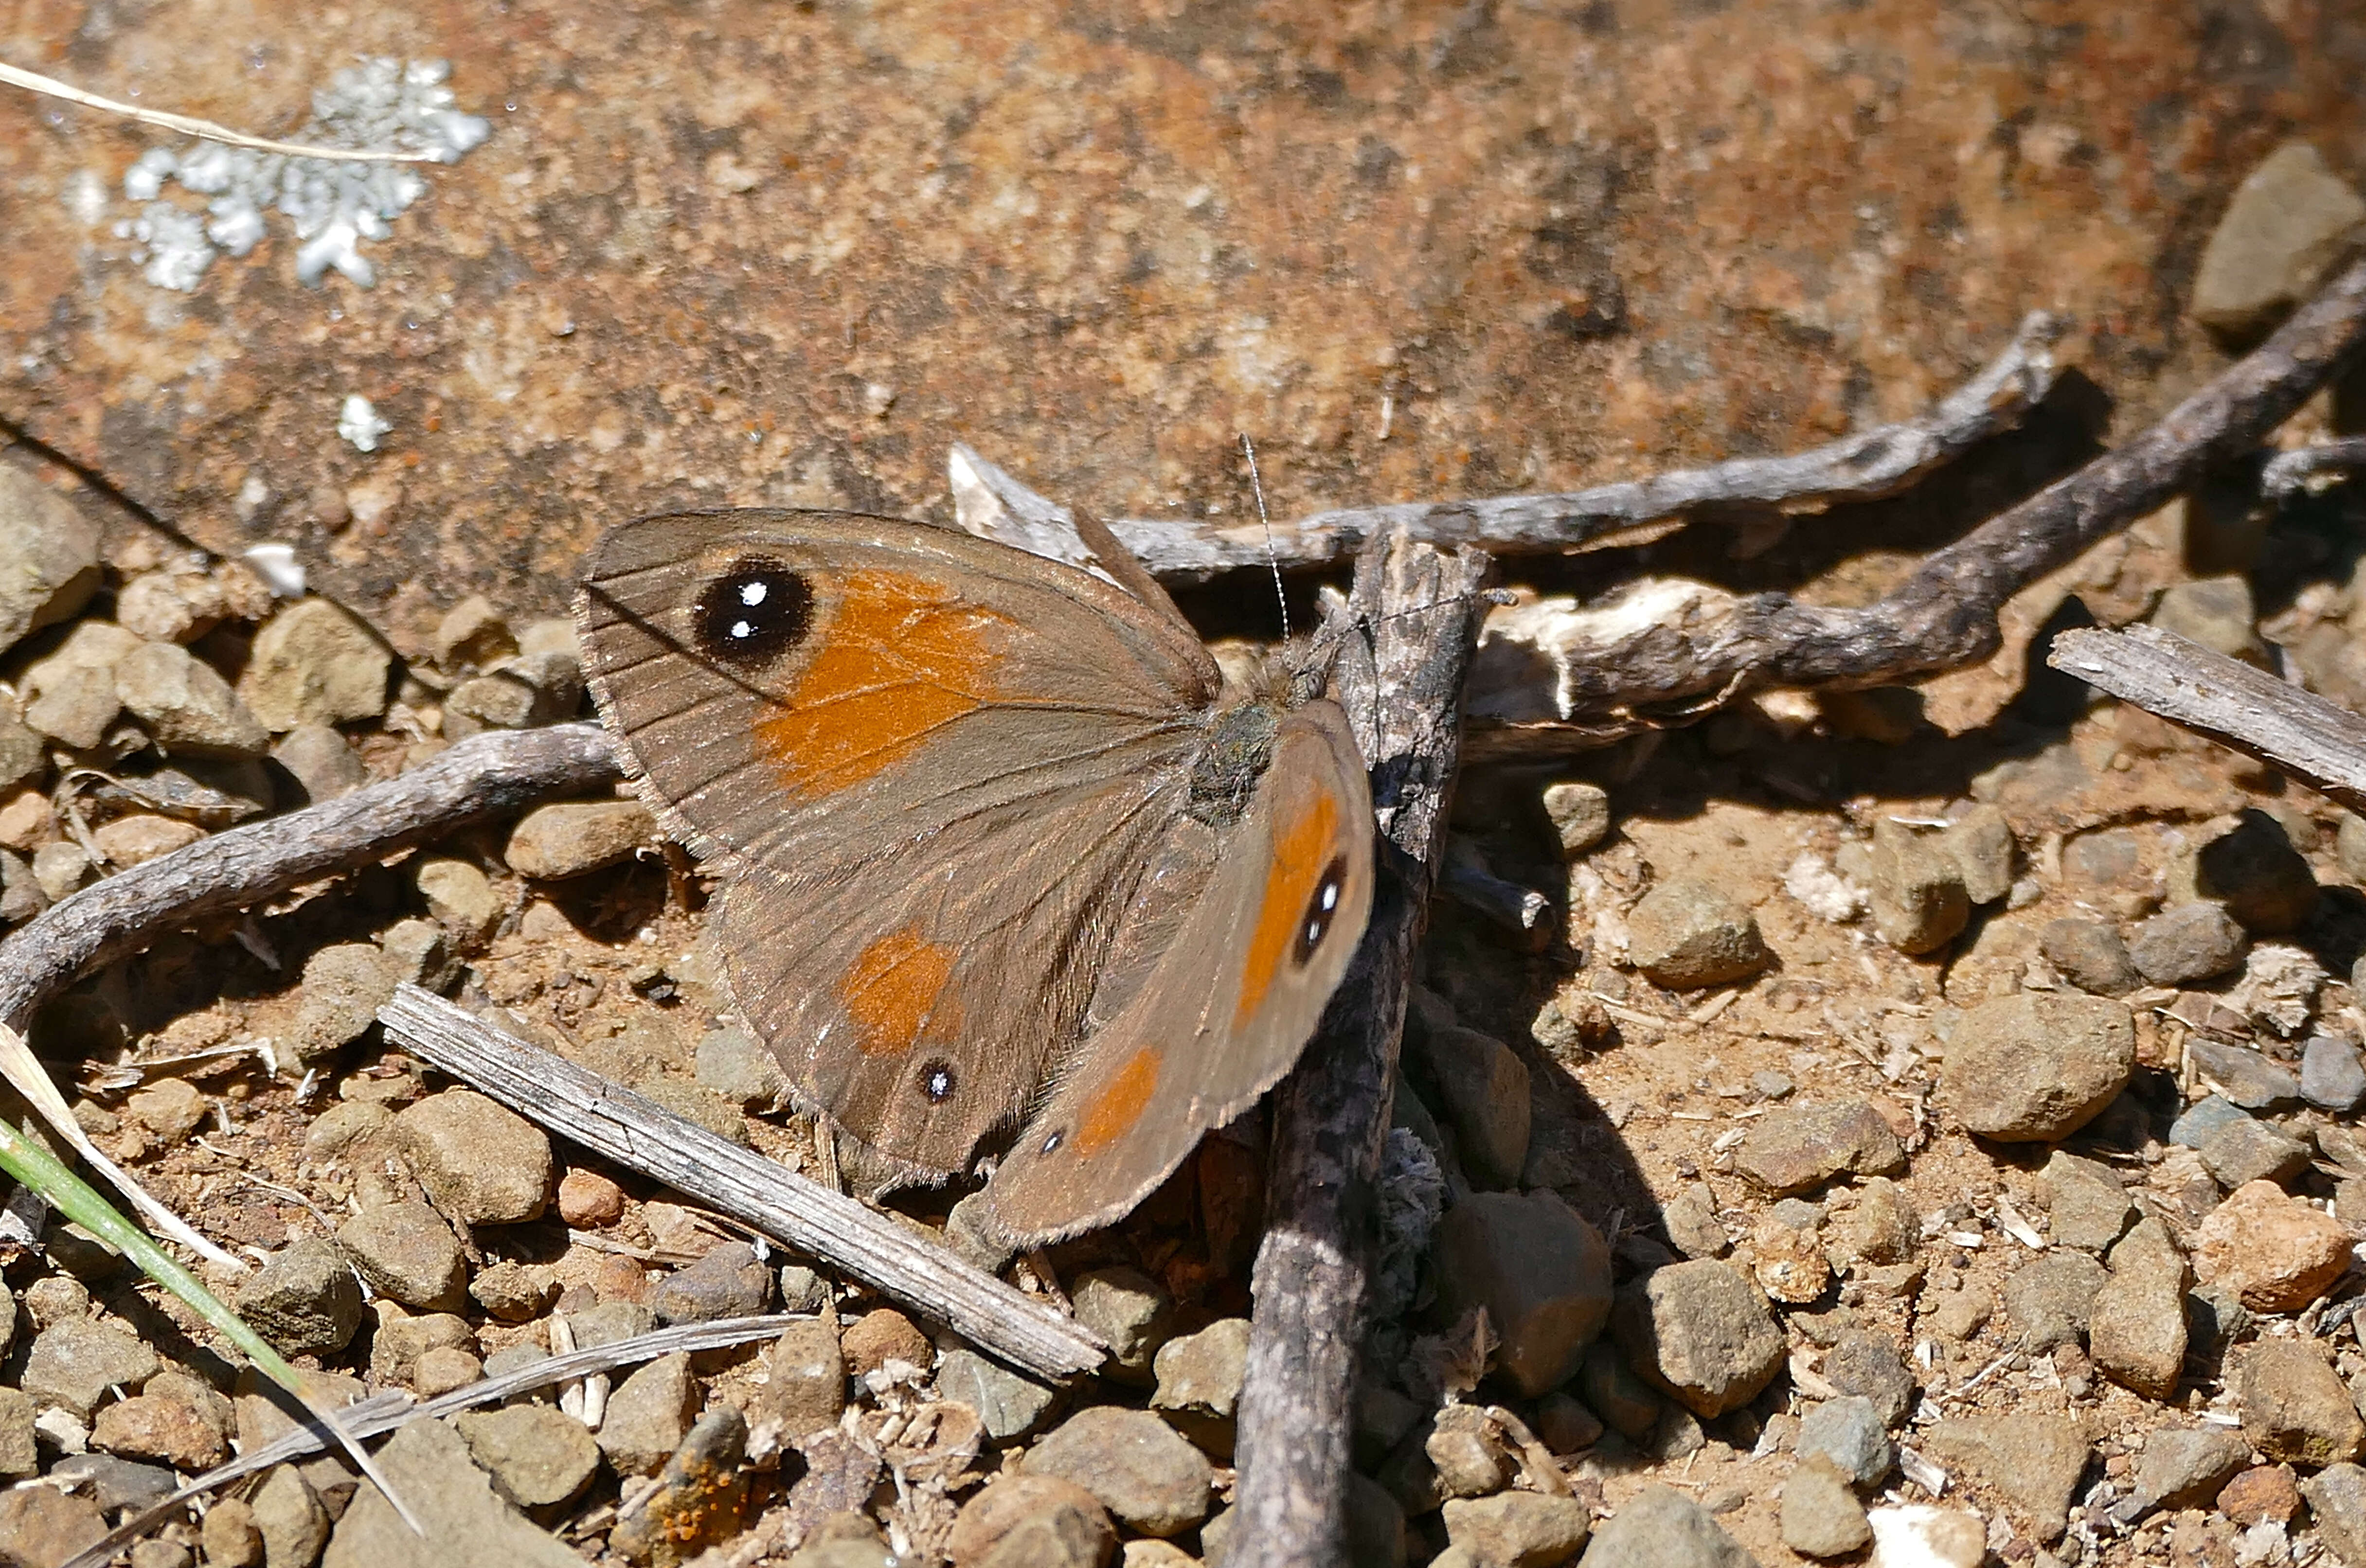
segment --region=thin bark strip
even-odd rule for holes
[[[0,943],[0,1021],[26,1032],[39,1010],[72,984],[107,964],[139,953],[164,934],[277,896],[307,882],[345,871],[441,837],[468,822],[520,810],[548,795],[603,788],[618,775],[606,738],[597,726],[576,724],[533,730],[488,732],[463,741],[409,773],[299,811],[221,832],[103,880],[62,900]]]
[[[2366,812],[2366,719],[2260,670],[2157,627],[2139,626],[2118,631],[2082,628],[2056,636],[2047,663],[2118,698],[2274,767],[2354,811]]]
[[[1733,596],[1700,584],[1662,581],[1634,586],[1620,601],[1552,620],[1527,647],[1499,650],[1493,637],[1482,665],[1505,656],[1528,661],[1537,688],[1550,694],[1552,716],[1538,721],[1517,716],[1472,739],[1473,755],[1532,754],[1597,743],[1680,718],[1695,717],[1746,692],[1766,687],[1862,687],[1906,681],[1988,657],[2000,645],[1999,613],[2013,594],[2258,446],[2366,345],[2366,259],[2342,271],[2261,345],[2132,439],[1933,553],[1887,598],[1860,609],[1807,604],[1782,593]]]
[[[2366,467],[2366,436],[2350,436],[2284,452],[2269,460],[2261,471],[2260,487],[2266,494],[2278,499],[2288,499],[2308,488],[2310,479],[2323,475],[2337,479]]]
[[[1041,1377],[1065,1379],[1098,1367],[1106,1350],[1090,1330],[868,1208],[662,1109],[636,1092],[485,1023],[455,1005],[415,987],[404,986],[377,1016],[389,1036],[419,1058],[573,1142],[724,1213],[949,1325],[966,1339]]]
[[[1484,606],[1478,594],[1490,561],[1474,549],[1447,556],[1399,531],[1360,560],[1353,604],[1372,638],[1369,652],[1351,640],[1334,681],[1370,767],[1381,839],[1374,907],[1358,953],[1299,1066],[1276,1092],[1267,1231],[1255,1263],[1252,1333],[1236,1423],[1240,1479],[1227,1562],[1237,1568],[1324,1567],[1346,1561],[1344,1523],[1352,1405],[1377,1201],[1374,1180],[1391,1108],[1397,1055],[1424,917],[1445,843],[1445,813],[1457,761],[1459,693]]]
[[[1995,360],[1922,417],[1858,433],[1805,452],[1774,457],[1747,458],[1579,491],[1329,510],[1266,530],[1255,523],[1214,528],[1197,519],[1114,519],[1109,527],[1154,574],[1171,583],[1199,582],[1233,570],[1319,566],[1343,559],[1401,525],[1417,541],[1445,547],[1472,543],[1498,554],[1561,552],[1639,525],[1715,510],[1754,509],[1797,513],[1896,494],[2019,422],[2051,390],[2058,371],[2049,350],[2063,330],[2056,317],[2033,311]],[[953,446],[948,467],[963,526],[1076,565],[1087,564],[1063,508],[1044,499],[964,445]]]

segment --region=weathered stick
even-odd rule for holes
[[[2047,662],[2113,696],[2260,761],[2356,811],[2366,812],[2366,720],[2331,702],[2234,659],[2157,627],[2137,625],[2120,632],[2081,628],[2056,637]]]
[[[39,1009],[72,984],[107,964],[142,951],[158,937],[432,840],[476,819],[520,810],[547,794],[602,788],[618,776],[605,736],[596,726],[577,724],[534,730],[489,732],[466,739],[406,774],[289,814],[220,833],[99,882],[62,900],[0,943],[0,1021],[25,1031]]]
[[[2282,453],[2269,460],[2261,471],[2261,490],[2270,496],[2282,501],[2304,490],[2309,479],[2319,475],[2343,475],[2366,467],[2366,436],[2350,436]]]
[[[2366,259],[2338,275],[2260,346],[2129,441],[1933,553],[1888,598],[1858,609],[1810,605],[1776,592],[1739,597],[1698,583],[1655,581],[1634,584],[1609,602],[1582,610],[1570,602],[1526,607],[1492,630],[1472,692],[1473,757],[1587,746],[1667,722],[1669,706],[1690,717],[1747,691],[1769,686],[1858,687],[1895,682],[1988,657],[2000,642],[1997,614],[2013,593],[2175,496],[2273,431],[2366,344]]]
[[[1369,925],[1358,955],[1299,1066],[1276,1092],[1267,1230],[1255,1264],[1252,1333],[1236,1423],[1241,1477],[1227,1562],[1240,1568],[1341,1563],[1352,1400],[1377,1202],[1373,1184],[1390,1112],[1395,1066],[1425,911],[1445,847],[1447,802],[1457,761],[1460,690],[1484,606],[1478,593],[1490,561],[1474,549],[1447,556],[1398,532],[1359,561],[1353,604],[1372,636],[1369,660],[1343,659],[1334,682],[1369,762],[1381,837],[1380,875]]]
[[[663,1183],[943,1322],[967,1339],[1040,1376],[1061,1380],[1098,1367],[1106,1348],[1087,1328],[861,1204],[664,1110],[637,1093],[493,1027],[433,994],[406,985],[377,1015],[389,1034],[419,1058],[591,1150]]]
[[[1496,553],[1555,553],[1638,525],[1727,507],[1799,513],[1896,494],[1995,434],[2012,428],[2050,391],[2058,372],[2049,350],[2063,330],[2056,317],[2033,311],[1998,357],[1928,413],[1786,457],[1742,459],[1575,491],[1328,510],[1267,530],[1255,522],[1216,529],[1199,520],[1115,519],[1108,525],[1153,573],[1172,583],[1196,582],[1232,570],[1317,566],[1354,556],[1369,541],[1401,526],[1415,540],[1441,546],[1476,544]],[[1065,522],[1066,510],[1038,496],[966,446],[955,445],[948,468],[963,527],[1080,565],[1087,563]],[[979,516],[998,501],[1017,515],[1014,522]]]
[[[677,1353],[723,1348],[775,1334],[804,1319],[793,1314],[770,1314],[672,1326],[604,1345],[552,1356],[421,1403],[400,1390],[388,1390],[354,1403],[338,1413],[347,1430],[359,1438],[375,1437],[422,1419],[437,1419],[553,1384]],[[144,1535],[187,1501],[273,1466],[319,1451],[327,1445],[313,1426],[299,1426],[197,1477],[67,1561],[62,1568],[101,1568],[122,1544]]]

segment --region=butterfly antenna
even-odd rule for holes
[[[1254,497],[1265,536],[1270,569],[1279,607],[1282,639],[1286,645],[1290,636],[1286,597],[1272,531],[1253,444],[1245,431],[1239,437],[1247,464]]]

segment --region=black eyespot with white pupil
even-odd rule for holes
[[[694,633],[701,651],[723,662],[743,665],[765,664],[804,642],[811,628],[813,593],[806,577],[777,561],[761,558],[744,558],[704,585],[693,610]]]
[[[1066,1136],[1065,1129],[1054,1131],[1047,1135],[1041,1147],[1041,1154],[1048,1156],[1056,1152],[1062,1145]]]
[[[932,1104],[941,1104],[952,1095],[957,1080],[952,1066],[941,1058],[923,1063],[919,1070],[919,1085],[924,1095]]]
[[[1301,966],[1309,961],[1329,932],[1344,896],[1346,867],[1344,856],[1335,856],[1325,868],[1313,891],[1301,920],[1293,951],[1293,961]]]

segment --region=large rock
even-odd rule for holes
[[[116,1322],[71,1317],[51,1323],[37,1336],[18,1380],[22,1390],[39,1404],[62,1406],[84,1421],[115,1386],[137,1386],[161,1368],[157,1356],[136,1334]]]
[[[1108,1511],[1091,1493],[1061,1477],[1003,1472],[961,1507],[944,1548],[952,1568],[984,1568],[990,1562],[1038,1568],[1099,1568],[1116,1551],[1116,1531]]]
[[[22,719],[31,729],[67,747],[83,750],[98,746],[122,707],[114,682],[116,667],[141,646],[139,638],[110,622],[84,621],[75,626],[62,645],[27,669],[21,682],[26,701]]]
[[[2192,1259],[2195,1273],[2203,1281],[2228,1288],[2251,1311],[2279,1313],[2296,1311],[2318,1298],[2344,1271],[2349,1260],[2349,1235],[2341,1223],[2314,1206],[2290,1197],[2271,1182],[2260,1179],[2240,1186],[2203,1219],[2195,1233]]]
[[[1758,1289],[1732,1266],[1718,1260],[1700,1260],[1661,1267],[1618,1298],[1613,1318],[1617,1335],[1630,1361],[1701,1418],[1715,1417],[1749,1402],[1769,1384],[1783,1367],[1786,1341]]]
[[[2024,1411],[2008,1415],[1966,1416],[1942,1420],[1924,1432],[1924,1451],[1943,1463],[1970,1469],[2005,1500],[2017,1518],[2042,1544],[2059,1540],[2067,1528],[2068,1508],[2090,1458],[2090,1443],[2076,1423],[2063,1416]]]
[[[656,823],[645,807],[634,799],[562,803],[540,807],[522,819],[513,831],[503,852],[505,863],[519,874],[539,880],[561,880],[590,873],[625,859],[656,836]]]
[[[475,1568],[496,1562],[507,1568],[580,1568],[580,1557],[497,1495],[487,1474],[471,1461],[468,1445],[457,1433],[439,1421],[416,1421],[400,1429],[377,1451],[377,1461],[424,1532],[415,1536],[374,1486],[360,1486],[336,1525],[321,1568]]]
[[[1528,1068],[1506,1044],[1478,1032],[1449,1025],[1422,1030],[1416,1037],[1423,1066],[1436,1086],[1446,1120],[1453,1125],[1463,1168],[1477,1186],[1496,1190],[1517,1186],[1527,1156],[1531,1129],[1531,1087]]]
[[[1475,1560],[1509,1568],[1554,1568],[1573,1560],[1587,1540],[1591,1521],[1588,1507],[1572,1497],[1507,1491],[1489,1497],[1448,1499],[1443,1506],[1443,1519],[1450,1545],[1467,1551]]]
[[[237,689],[250,713],[273,733],[284,733],[309,723],[334,724],[378,717],[386,709],[391,655],[384,643],[353,615],[331,600],[315,597],[295,601],[279,609],[257,632]]]
[[[116,692],[121,705],[141,720],[168,754],[242,757],[261,756],[269,747],[269,735],[218,672],[185,649],[171,643],[143,642],[115,668]]]
[[[1103,1405],[1080,1411],[1034,1446],[1025,1457],[1024,1471],[1029,1475],[1052,1475],[1073,1482],[1093,1495],[1120,1522],[1139,1533],[1166,1539],[1201,1523],[1211,1510],[1213,1476],[1209,1461],[1163,1421],[1148,1412]]]
[[[2116,1382],[2148,1397],[2166,1401],[2175,1391],[2189,1344],[2184,1305],[2190,1270],[2159,1218],[2146,1217],[2110,1253],[2111,1277],[2094,1295],[2090,1310],[2089,1349],[2097,1368]]]
[[[2333,170],[2313,144],[2297,139],[2280,145],[2241,182],[2203,251],[2193,285],[2192,314],[2206,326],[2237,343],[2258,336],[2314,291],[2329,270],[2366,240],[2366,201]]]
[[[1476,1192],[1444,1214],[1434,1232],[1432,1272],[1437,1282],[1439,1309],[1452,1318],[1482,1305],[1499,1339],[1496,1366],[1529,1398],[1564,1382],[1603,1326],[1613,1301],[1609,1250],[1597,1232],[1554,1193],[1540,1190],[1521,1194]]]
[[[1734,1152],[1736,1168],[1772,1194],[1780,1195],[1807,1191],[1842,1173],[1868,1176],[1890,1175],[1905,1168],[1905,1153],[1893,1129],[1864,1100],[1777,1108],[1753,1122]]]
[[[2320,1345],[2302,1340],[2270,1339],[2259,1341],[2243,1353],[2232,1381],[2248,1439],[2271,1461],[2315,1466],[2357,1460],[2366,1438],[2366,1424]]]
[[[1583,1568],[1756,1568],[1756,1560],[1728,1535],[1705,1508],[1685,1495],[1662,1485],[1651,1485],[1635,1496],[1596,1529],[1583,1559]]]
[[[1644,897],[1628,916],[1630,963],[1654,983],[1677,990],[1694,989],[1744,978],[1760,971],[1771,959],[1752,912],[1714,886],[1696,880],[1682,879],[1661,885]]]
[[[1956,1023],[1942,1072],[1942,1086],[1959,1122],[1972,1132],[2004,1142],[2051,1142],[2066,1137],[2097,1115],[2127,1084],[2135,1065],[2135,1031],[2128,1008],[2114,1000],[2068,993],[2023,992],[1984,1001],[1966,1011]]]
[[[456,1088],[421,1100],[396,1116],[393,1132],[421,1182],[440,1211],[468,1225],[523,1222],[541,1216],[553,1179],[549,1136],[533,1123],[477,1091]]]

